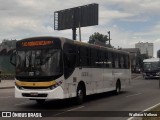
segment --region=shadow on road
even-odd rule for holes
[[[75,98],[69,98],[71,99],[59,100],[47,100],[45,103],[41,104],[37,104],[35,100],[35,103],[33,100],[32,104],[26,104],[18,107],[28,108],[26,109],[35,110],[60,110],[67,109],[79,106],[79,105],[76,104]],[[104,99],[117,96],[115,93],[116,92],[107,92],[103,93],[97,94],[86,96],[84,103],[82,105],[86,103],[94,102],[95,101]],[[120,93],[120,95],[123,94],[128,93],[124,91]]]

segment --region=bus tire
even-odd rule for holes
[[[46,99],[36,99],[37,104],[41,105],[44,104],[45,100]]]
[[[79,85],[78,85],[76,99],[76,103],[79,105],[83,103],[85,96],[85,87],[81,84]]]
[[[120,94],[121,90],[121,84],[120,80],[117,80],[116,84],[116,88],[115,93],[116,95]]]

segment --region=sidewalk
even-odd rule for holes
[[[15,82],[15,80],[1,80],[0,85],[0,89],[14,88]]]

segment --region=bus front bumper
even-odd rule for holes
[[[48,90],[34,89],[24,89],[22,90],[18,89],[15,85],[15,98],[22,98],[37,99],[63,99],[64,97],[64,92],[61,86],[59,86],[56,88],[52,90]]]
[[[160,73],[159,72],[157,73],[143,73],[143,77],[146,78],[159,78],[160,77]]]

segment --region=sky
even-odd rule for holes
[[[109,30],[111,34],[111,44],[116,48],[120,47],[123,48],[135,48],[135,43],[142,42],[149,42],[154,43],[154,55],[156,58],[156,53],[160,48],[160,13],[159,15],[160,7],[160,0],[0,0],[0,43],[4,39],[15,39],[19,40],[23,38],[37,36],[53,36],[64,37],[72,39],[72,29],[59,31],[54,30],[54,12],[60,10],[71,8],[88,4],[95,3],[99,4],[99,24],[94,26],[84,27],[81,28],[81,37],[83,42],[87,42],[89,40],[89,36],[97,32],[102,34],[107,35]],[[77,39],[79,39],[78,28],[77,30]]]

